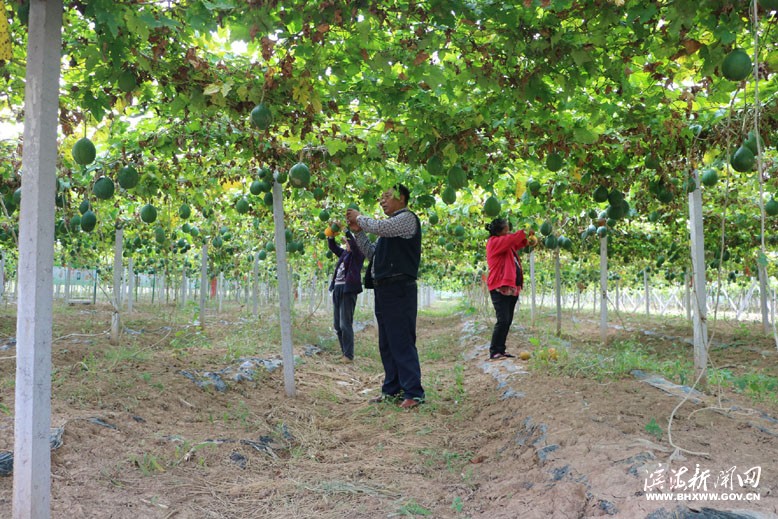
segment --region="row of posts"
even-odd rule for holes
[[[132,314],[134,304],[145,299],[152,304],[170,304],[172,287],[174,300],[182,307],[197,299],[203,305],[209,300],[216,300],[218,313],[222,312],[225,301],[246,305],[251,304],[252,314],[257,316],[262,305],[277,304],[278,296],[275,285],[260,279],[259,256],[254,255],[251,279],[254,283],[226,278],[222,271],[214,278],[209,279],[207,272],[201,269],[200,279],[193,279],[185,266],[177,278],[178,287],[168,285],[165,274],[142,275],[134,273],[134,259],[128,257],[126,269],[120,268],[117,275],[114,271],[113,283],[120,287],[117,307]],[[64,274],[64,283],[55,283],[54,296],[68,304],[96,304],[100,298],[110,300],[110,295],[101,290],[101,279],[98,269],[78,269],[60,266],[57,273]],[[323,278],[314,273],[307,281],[299,281],[290,290],[294,295],[293,306],[299,307],[307,304],[309,314],[321,309],[328,311],[332,310],[332,301],[328,294],[330,274]],[[0,296],[3,300],[14,299],[17,287],[14,279],[10,280],[9,298],[5,293],[5,253],[0,252]],[[429,307],[435,300],[435,290],[429,285],[419,285],[419,307]],[[369,309],[373,306],[372,291],[366,290],[357,298],[358,307]]]

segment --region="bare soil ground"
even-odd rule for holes
[[[258,368],[251,380],[235,381],[225,374],[226,390],[217,390],[208,375],[249,358],[280,359],[279,323],[270,308],[256,320],[235,310],[207,318],[204,330],[186,324],[193,313],[142,306],[126,320],[121,345],[109,345],[109,307],[57,306],[54,325],[52,427],[63,427],[62,445],[52,452],[52,516],[58,518],[359,518],[417,516],[452,518],[682,517],[686,509],[748,510],[760,517],[775,517],[778,506],[773,490],[778,481],[778,434],[776,389],[713,387],[696,401],[687,400],[674,414],[671,446],[667,421],[682,398],[627,375],[592,374],[575,353],[590,349],[606,360],[615,346],[597,349],[599,331],[592,314],[565,315],[562,338],[553,337],[554,319],[540,314],[535,327],[527,327],[525,311],[519,314],[509,338],[509,352],[535,351],[534,359],[485,360],[492,320],[488,310],[466,312],[442,307],[420,313],[418,339],[428,403],[406,412],[391,404],[368,404],[380,387],[382,373],[371,316],[362,310],[354,364],[342,364],[327,314],[295,316],[296,397],[285,397],[282,369]],[[709,472],[708,491],[722,472],[760,467],[759,502],[719,501],[654,502],[645,497],[647,485],[658,484],[658,469],[667,463],[666,476],[689,470],[680,480],[688,482],[696,469]],[[743,374],[777,375],[775,345],[755,325],[719,322],[711,355],[715,365],[735,378]],[[684,321],[623,316],[609,335],[611,342],[632,345],[670,363],[691,359],[690,328]],[[14,346],[0,352],[0,451],[13,451]],[[13,477],[0,478],[0,516],[10,516]],[[0,344],[14,337],[15,317],[9,306],[0,315]],[[538,361],[548,346],[560,350],[559,360]]]

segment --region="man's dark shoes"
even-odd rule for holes
[[[419,406],[424,400],[420,398],[405,398],[399,405],[400,408],[405,409],[411,409]]]

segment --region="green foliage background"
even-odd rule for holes
[[[776,162],[776,14],[742,0],[667,1],[663,0],[381,1],[286,1],[190,0],[151,2],[144,0],[66,0],[64,14],[57,225],[58,261],[90,266],[110,256],[115,226],[124,225],[127,249],[142,271],[191,260],[207,241],[212,268],[238,276],[249,270],[251,255],[272,239],[272,215],[267,194],[252,195],[248,187],[266,171],[286,172],[300,160],[309,166],[313,179],[307,189],[285,186],[287,219],[297,264],[306,269],[325,265],[319,212],[326,207],[339,220],[350,202],[372,215],[380,190],[400,180],[409,186],[425,228],[424,279],[447,287],[472,282],[484,268],[484,201],[494,194],[514,226],[531,228],[549,219],[556,235],[571,237],[572,249],[563,251],[566,283],[587,283],[595,276],[596,238],[584,233],[609,203],[595,203],[591,195],[599,185],[624,193],[630,212],[610,224],[611,269],[627,278],[648,266],[673,283],[687,266],[687,185],[702,169],[716,168],[720,182],[704,189],[706,246],[711,268],[721,265],[731,281],[747,279],[762,260],[775,275],[778,219],[764,214],[763,206],[778,189]],[[0,123],[22,123],[28,4],[15,0],[6,3],[13,58],[0,63]],[[2,211],[0,239],[13,250],[17,215],[13,194],[21,182],[21,138],[0,139]],[[735,172],[727,159],[758,125],[763,141],[757,172]],[[92,194],[92,185],[101,175],[116,179],[120,168],[131,164],[140,172],[140,184],[101,201]],[[737,83],[721,77],[721,61],[734,48],[742,48],[759,63],[746,80]],[[97,161],[86,167],[75,164],[70,153],[73,142],[86,135],[97,145]],[[91,234],[70,223],[83,200],[90,200],[99,221]],[[252,127],[248,115],[260,101],[270,107],[273,121],[266,131]],[[456,165],[467,173],[466,186],[449,187],[447,172]],[[144,225],[137,212],[148,202],[159,210],[157,222]],[[555,172],[545,167],[549,154],[560,154],[564,165]],[[178,216],[182,202],[195,209],[187,221]],[[234,206],[244,196],[250,209],[240,214]],[[525,189],[530,178],[541,182],[538,192]],[[465,236],[454,236],[457,224],[466,228]],[[262,264],[272,270],[272,253]],[[646,167],[649,153],[658,160]]]

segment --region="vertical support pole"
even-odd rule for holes
[[[71,293],[72,270],[71,266],[66,264],[64,268],[66,273],[65,280],[64,299],[66,305],[70,303]]]
[[[646,316],[650,316],[650,289],[649,280],[648,267],[643,269],[644,280],[644,284],[645,306],[645,310]]]
[[[296,305],[297,299],[297,289],[295,281],[295,273],[294,269],[292,265],[288,265],[288,272],[289,290],[292,297],[290,300],[290,305],[291,311],[293,314]]]
[[[200,327],[204,329],[205,328],[206,306],[206,298],[209,284],[208,281],[208,247],[207,243],[203,243],[201,251],[201,272],[200,281],[199,304]]]
[[[50,517],[51,489],[51,461],[49,440],[51,419],[51,355],[53,308],[53,281],[55,194],[57,147],[58,105],[62,12],[62,0],[32,0],[30,4],[28,43],[26,62],[25,112],[22,187],[22,198],[19,223],[17,281],[18,289],[16,334],[17,346],[15,393],[13,491],[13,519],[46,519]]]
[[[562,319],[561,310],[561,277],[560,254],[558,246],[554,251],[555,281],[555,288],[556,310],[557,317],[556,330],[556,335],[561,337],[561,323]]]
[[[110,343],[114,345],[118,345],[121,325],[120,318],[120,311],[122,300],[122,270],[123,228],[116,228],[115,235],[114,257],[113,270],[113,304],[111,328]]]
[[[254,318],[257,318],[259,313],[259,253],[255,252],[253,260],[252,281],[252,303],[253,301],[252,310],[252,314]]]
[[[530,315],[531,326],[534,327],[536,318],[536,288],[535,265],[535,259],[534,250],[532,250],[529,255],[530,271],[531,300]]]
[[[135,280],[134,263],[134,259],[132,255],[128,258],[127,275],[127,310],[128,314],[133,313],[133,307],[135,295]]]
[[[621,295],[620,284],[620,280],[618,276],[616,276],[615,279],[615,306],[616,312],[620,312],[620,301]]]
[[[608,270],[607,247],[608,238],[605,236],[600,238],[600,334],[602,345],[607,345],[607,301],[608,293],[607,289],[608,283]]]
[[[703,226],[702,197],[698,172],[695,169],[694,176],[697,187],[693,192],[689,193],[689,209],[690,215],[689,219],[692,265],[693,325],[695,378],[699,378],[699,384],[704,388],[707,384],[706,374],[707,360],[707,344],[708,340],[707,327],[706,274]]]
[[[765,334],[769,334],[771,331],[771,324],[769,314],[768,302],[769,298],[769,292],[766,268],[764,265],[758,264],[758,273],[760,297],[760,305],[763,329]]]
[[[5,298],[5,286],[6,256],[5,251],[0,251],[0,301],[3,301]]]
[[[223,308],[223,299],[225,287],[224,286],[224,272],[219,272],[217,292],[218,302],[218,312],[221,313]]]
[[[318,291],[317,288],[317,276],[315,270],[312,276],[310,285],[309,304],[309,314],[313,314],[315,307],[315,302]],[[419,293],[417,291],[417,306],[423,307],[423,303],[420,305],[418,302],[418,297]]]
[[[684,273],[684,302],[686,313],[686,317],[688,321],[692,321],[691,288],[690,290],[691,281],[690,276],[687,270],[685,268]]]
[[[294,363],[291,318],[289,274],[286,251],[285,225],[283,205],[283,187],[277,182],[273,182],[273,211],[274,221],[279,303],[284,381],[285,389],[287,397],[294,397],[296,392],[294,378]]]
[[[184,261],[182,269],[181,282],[181,300],[180,304],[181,308],[185,307],[187,300],[188,285],[187,272],[186,261]]]
[[[99,273],[97,268],[95,268],[93,272],[93,280],[92,301],[92,305],[96,305],[97,292],[98,282]]]
[[[121,299],[123,304],[125,304],[127,299],[129,295],[129,272],[126,267],[123,267],[122,284],[122,294]]]

